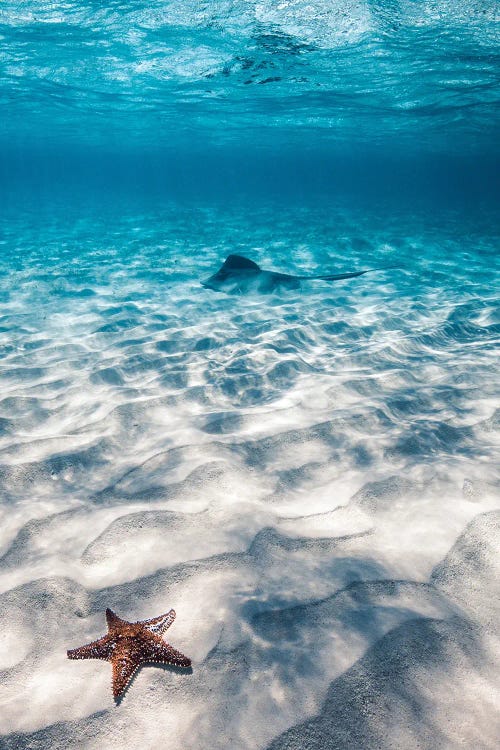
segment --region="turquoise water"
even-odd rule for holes
[[[325,388],[324,418],[336,409],[371,415],[368,424],[338,456],[347,470],[365,473],[467,459],[466,475],[493,472],[488,438],[480,428],[494,402],[497,385],[493,376],[499,328],[497,300],[498,236],[492,232],[492,211],[469,215],[463,210],[442,209],[438,216],[429,207],[389,216],[381,209],[337,203],[309,206],[274,203],[219,205],[156,204],[150,197],[142,207],[117,199],[104,206],[88,200],[86,204],[49,203],[54,210],[15,211],[2,220],[1,304],[4,454],[17,462],[33,441],[48,439],[48,451],[39,468],[52,464],[50,441],[64,428],[66,446],[80,444],[97,457],[100,468],[86,479],[88,497],[114,474],[130,441],[128,418],[108,421],[104,414],[163,398],[181,422],[199,433],[245,435],[245,425],[261,407],[272,412],[288,399],[308,411],[304,393],[316,383]],[[393,269],[338,282],[313,281],[269,295],[217,293],[200,285],[233,252],[249,255],[265,268],[311,274],[396,265]],[[375,424],[384,438],[380,445],[369,436]],[[149,426],[141,421],[136,426],[147,438]],[[134,463],[135,437],[129,446]]]
[[[146,146],[176,149],[181,143],[189,153],[195,140],[199,148],[240,143],[269,145],[291,144],[301,150],[310,142],[356,149],[362,144],[386,148],[388,136],[392,147],[413,148],[418,144],[455,153],[474,147],[484,152],[496,144],[495,115],[498,93],[498,9],[494,0],[423,0],[342,0],[335,2],[293,0],[280,3],[223,1],[211,3],[189,2],[113,3],[77,2],[6,2],[0,12],[2,43],[2,139],[8,146],[45,141],[59,148],[62,143],[142,150]]]
[[[498,546],[498,406],[499,274],[498,7],[488,0],[370,0],[182,3],[6,2],[0,8],[0,494],[0,746],[7,748],[155,747],[207,748],[326,747],[340,750],[400,747],[495,747],[493,663],[488,622],[499,621],[493,584]],[[141,669],[118,712],[109,694],[109,664],[68,662],[64,651],[101,635],[107,605],[133,621],[177,609],[171,642],[194,660],[193,676]],[[386,269],[342,282],[313,281],[266,295],[240,285],[233,295],[202,287],[229,254],[245,255],[266,270],[312,276],[379,268]],[[439,670],[432,672],[425,650],[430,643]],[[461,681],[465,656],[473,679]],[[393,665],[404,654],[412,668]]]

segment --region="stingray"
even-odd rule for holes
[[[301,287],[302,282],[317,281],[337,281],[361,276],[368,273],[396,267],[390,266],[383,268],[376,268],[346,273],[309,276],[293,275],[263,270],[253,261],[243,256],[230,254],[218,271],[201,284],[205,287],[217,291],[241,294],[253,291],[264,293],[270,293],[284,289],[297,289]]]

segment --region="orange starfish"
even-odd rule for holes
[[[138,667],[146,662],[164,663],[186,668],[191,667],[191,660],[165,642],[161,637],[177,616],[174,610],[153,619],[131,623],[122,619],[109,609],[106,609],[106,616],[109,633],[98,640],[67,652],[68,659],[100,659],[110,661],[113,668],[113,694],[115,699],[119,698],[125,690]]]

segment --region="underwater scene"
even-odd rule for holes
[[[0,13],[0,750],[41,750],[151,748],[204,750],[496,750],[500,733],[499,287],[500,41],[498,4],[492,0],[219,0],[212,2],[3,1]]]

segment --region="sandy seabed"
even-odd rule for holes
[[[495,376],[499,322],[494,293],[496,242],[479,222],[464,228],[464,217],[377,220],[343,210],[245,211],[167,207],[155,213],[61,216],[41,226],[27,212],[4,219],[0,273],[0,743],[1,749],[124,748],[334,748],[338,750],[496,748],[499,735],[499,597],[498,392]],[[166,639],[193,660],[193,673],[150,665],[139,670],[119,706],[114,705],[109,664],[97,661],[69,662],[65,651],[104,635],[106,606],[128,620],[148,619],[174,608],[178,616]],[[198,286],[234,249],[275,270],[336,271],[399,262],[400,270],[332,285],[322,283],[290,295],[226,297]]]

